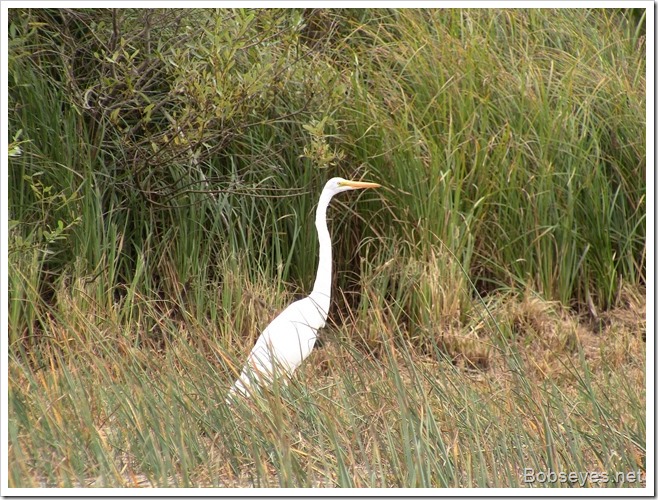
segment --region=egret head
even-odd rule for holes
[[[345,191],[360,189],[375,188],[380,187],[380,184],[368,182],[357,181],[347,180],[343,178],[338,177],[334,177],[327,182],[324,188],[324,190],[329,192],[333,195]]]

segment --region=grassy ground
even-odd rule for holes
[[[9,486],[317,486],[392,487],[645,486],[646,452],[645,48],[642,12],[635,10],[202,10],[13,10],[9,17],[9,185]],[[261,399],[227,408],[224,397],[259,332],[289,301],[309,292],[318,259],[313,210],[323,182],[333,175],[379,181],[384,189],[335,200],[330,211],[336,273],[330,320],[319,345],[288,386],[276,386]]]
[[[626,306],[607,313],[604,327],[591,329],[540,300],[507,298],[494,309],[500,333],[486,320],[438,337],[442,340],[420,352],[409,347],[396,325],[374,317],[372,323],[328,328],[322,342],[288,387],[276,387],[263,400],[227,407],[223,400],[231,382],[229,358],[212,324],[162,325],[168,339],[160,349],[147,350],[130,345],[131,334],[110,321],[99,326],[97,317],[71,306],[68,315],[84,332],[52,325],[53,342],[48,352],[10,358],[10,486],[297,486],[411,487],[526,486],[523,473],[556,471],[606,474],[610,482],[597,482],[595,477],[578,478],[586,486],[617,486],[617,474],[645,469],[644,298],[628,295]],[[377,353],[357,348],[360,330],[373,327],[388,339]],[[442,342],[460,344],[463,354],[448,358]],[[574,486],[559,482],[534,486]],[[246,345],[235,349],[241,356]],[[644,485],[630,482],[622,486]]]

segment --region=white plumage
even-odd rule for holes
[[[313,349],[318,330],[325,326],[331,298],[331,279],[332,265],[331,242],[326,223],[326,211],[331,199],[335,194],[349,190],[379,187],[379,184],[346,180],[341,178],[332,178],[326,184],[321,194],[316,213],[316,226],[318,233],[320,252],[317,276],[312,293],[307,297],[291,304],[269,324],[260,336],[250,353],[240,376],[229,391],[229,398],[239,394],[243,396],[250,396],[254,385],[266,386],[270,384],[274,378],[280,376],[289,377]]]

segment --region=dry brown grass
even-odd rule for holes
[[[292,386],[302,399],[258,405],[234,415],[231,425],[218,423],[225,417],[221,396],[212,402],[202,386],[231,374],[207,373],[222,353],[214,336],[189,324],[160,351],[145,355],[145,351],[123,343],[110,348],[89,347],[72,340],[59,346],[52,365],[37,371],[13,363],[11,373],[13,391],[30,386],[30,395],[21,396],[42,406],[41,417],[30,424],[39,429],[46,421],[64,427],[77,419],[74,399],[84,394],[93,426],[79,422],[82,442],[96,443],[113,461],[111,476],[88,476],[80,486],[116,485],[134,487],[185,485],[239,487],[299,484],[275,464],[286,459],[303,467],[306,486],[330,487],[345,483],[337,475],[336,448],[344,450],[343,463],[355,487],[377,484],[398,484],[400,479],[391,460],[391,448],[403,441],[401,415],[417,412],[421,423],[428,411],[442,438],[450,463],[460,469],[459,485],[479,484],[467,466],[479,452],[488,476],[509,483],[498,468],[510,467],[491,453],[513,428],[524,428],[534,439],[525,452],[528,461],[547,452],[541,446],[555,446],[554,453],[571,439],[571,428],[593,429],[594,415],[582,409],[582,365],[590,372],[591,390],[606,401],[607,411],[619,416],[614,429],[633,429],[638,424],[636,415],[624,410],[632,402],[625,393],[611,394],[607,384],[616,373],[623,373],[627,383],[644,388],[646,303],[641,290],[626,290],[618,308],[601,315],[598,323],[532,296],[509,297],[489,304],[500,331],[475,311],[462,329],[450,328],[438,335],[435,348],[412,348],[403,336],[395,336],[384,315],[373,316],[370,328],[380,330],[380,346],[358,341],[359,322],[323,331],[323,342],[296,373]],[[144,459],[126,426],[128,420],[139,426],[138,431],[155,436],[170,429],[167,424],[148,431],[153,422],[140,413],[146,408],[165,414],[169,410],[150,400],[159,393],[180,395],[174,405],[185,405],[208,422],[197,429],[183,422],[191,447],[202,449],[206,458],[185,471],[185,482],[179,471],[164,478],[141,470]],[[526,369],[522,375],[529,387],[526,397],[536,408],[519,403],[519,378],[510,367],[506,346],[516,349]],[[593,449],[583,449],[580,458],[589,470],[603,470],[616,460],[615,455],[602,457]],[[637,468],[644,469],[645,452],[640,442],[617,452],[626,460],[618,466],[624,468],[630,459]],[[235,441],[226,441],[226,432],[275,447],[236,452]],[[39,446],[38,434],[24,433],[9,449],[13,461],[19,456],[16,445],[25,451]],[[126,402],[108,406],[103,386],[131,388]],[[543,416],[537,409],[555,406],[547,385],[562,396],[564,416]],[[25,462],[22,467],[34,484],[52,484]],[[86,382],[84,391],[70,396],[67,384],[75,377]],[[76,339],[52,322],[53,337]],[[62,461],[55,472],[66,477],[72,466]],[[70,307],[66,313],[86,318],[87,314]],[[277,458],[274,450],[285,450],[286,456]],[[500,332],[507,337],[504,344],[499,341]],[[542,418],[550,418],[551,432]],[[150,380],[138,383],[142,373]]]

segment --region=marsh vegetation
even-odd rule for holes
[[[620,486],[612,477],[646,468],[645,40],[643,11],[613,9],[251,10],[11,9],[9,15],[9,471],[9,486],[215,486],[524,487],[524,470],[607,474],[608,482],[585,479],[585,486]],[[336,175],[379,182],[385,188],[336,201],[329,213],[334,252],[334,300],[319,344],[288,386],[275,385],[262,399],[226,408],[224,397],[261,329],[290,301],[309,292],[318,260],[313,208],[324,181]],[[532,486],[575,486],[572,480]]]

